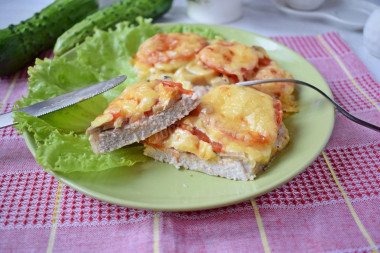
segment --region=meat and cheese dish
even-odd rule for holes
[[[225,84],[233,84],[238,82],[259,79],[282,78],[292,78],[292,75],[284,70],[273,60],[268,56],[263,48],[255,46],[247,46],[243,44],[235,42],[227,42],[220,38],[210,41],[195,34],[185,33],[180,36],[176,33],[172,34],[169,33],[156,35],[142,43],[132,63],[133,63],[140,80],[152,80],[157,78],[161,79],[168,78],[176,82],[182,83],[184,87],[196,90],[198,86],[210,86],[212,87]],[[294,96],[294,83],[287,83],[279,82],[277,83],[269,83],[252,86],[254,88],[270,95],[280,100],[285,116],[298,111]],[[159,46],[164,43],[167,46]],[[183,51],[183,47],[189,48]]]
[[[126,87],[122,94],[110,103],[103,113],[97,117],[91,122],[91,126],[87,129],[87,133],[90,134],[90,142],[95,153],[104,153],[141,140],[165,128],[179,119],[185,116],[198,105],[199,102],[193,91],[184,89],[180,83],[156,79],[151,82],[143,82],[134,84]],[[158,122],[163,122],[166,124],[158,124]]]
[[[219,38],[210,41],[196,33],[178,33],[158,34],[144,41],[130,61],[138,76],[139,82],[126,88],[124,92],[110,104],[106,110],[92,122],[88,130],[94,153],[104,153],[141,140],[145,147],[144,154],[157,160],[162,161],[181,167],[231,179],[242,180],[251,180],[268,165],[273,156],[284,148],[289,141],[288,131],[282,121],[283,117],[298,111],[294,96],[294,83],[269,83],[245,88],[234,83],[258,79],[281,78],[292,78],[291,74],[287,72],[268,56],[263,47],[249,46],[234,41],[229,42]]]
[[[199,51],[206,46],[207,40],[199,35],[192,33],[171,33],[169,34],[158,34],[152,37],[141,44],[134,60],[132,60],[140,80],[145,80],[163,79],[171,73],[173,73],[179,68],[185,65],[194,58]]]
[[[282,121],[281,103],[275,98],[251,88],[232,85],[222,85],[212,89],[209,93],[201,98],[201,102],[195,110],[172,126],[142,141],[146,147],[145,154],[158,160],[168,162],[178,167],[182,167],[232,179],[245,180],[252,180],[258,172],[262,170],[276,153],[285,147],[289,140],[288,132]]]

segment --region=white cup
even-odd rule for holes
[[[287,0],[285,1],[288,6],[294,9],[306,11],[314,10],[318,8],[323,4],[325,0]]]
[[[196,21],[204,23],[213,24],[218,24],[230,22],[236,20],[242,16],[242,0],[187,0],[187,13],[189,17]]]
[[[364,45],[371,54],[376,57],[380,58],[380,8],[376,8],[371,14],[366,22],[366,23],[363,30],[363,35]]]

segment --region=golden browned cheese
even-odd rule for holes
[[[251,47],[235,42],[227,42],[218,37],[215,41],[211,41],[209,46],[205,47],[198,53],[196,58],[185,66],[177,70],[174,76],[174,80],[193,85],[209,85],[213,86],[236,83],[236,82],[250,80],[254,77],[258,68],[263,61],[262,59],[269,60],[265,53],[265,50],[259,47]]]
[[[246,74],[252,71],[257,67],[259,58],[257,51],[253,48],[240,43],[220,41],[210,45],[204,48],[199,52],[197,56],[201,62],[202,62],[208,67],[220,73],[236,77],[236,81],[246,81]]]
[[[91,122],[91,127],[96,128],[106,124],[112,123],[114,127],[119,127],[128,119],[129,122],[133,122],[139,119],[148,113],[149,114],[164,110],[168,106],[175,100],[178,100],[181,96],[183,92],[190,92],[183,90],[180,84],[168,81],[154,80],[155,81],[136,83],[126,87],[122,94],[111,102],[105,110],[103,114],[98,116],[95,120]]]
[[[216,86],[231,83],[228,77],[220,74],[214,70],[208,67],[198,59],[195,59],[190,62],[176,71],[172,77],[176,82],[180,82],[190,87],[198,85],[209,86],[207,85]]]
[[[157,78],[161,79],[166,75],[171,76],[177,69],[186,64],[195,57],[195,56],[207,43],[206,39],[197,34],[188,32],[186,33],[180,33],[158,34],[148,39],[141,44],[135,58],[132,62],[139,76],[140,80],[148,79],[152,80]]]
[[[140,46],[136,55],[136,57],[139,61],[150,65],[154,65],[158,63],[167,63],[178,60],[188,60],[194,57],[194,55],[200,51],[206,44],[206,39],[197,34],[191,33],[171,33],[167,34],[157,34],[143,42]]]
[[[195,135],[186,130],[179,128],[177,128],[169,137],[164,143],[164,146],[168,148],[174,148],[179,151],[192,153],[205,160],[210,160],[208,159],[216,158],[216,154],[213,150],[211,144],[201,140]]]
[[[254,46],[250,47],[244,45],[236,42],[225,42],[218,40],[200,51],[195,59],[177,70],[173,76],[173,80],[184,83],[188,88],[197,85],[208,85],[215,86],[227,84],[233,84],[239,81],[244,81],[260,79],[285,78],[293,78],[291,74],[282,69],[275,61],[270,59],[263,48]],[[280,100],[284,111],[286,115],[299,111],[298,110],[294,95],[294,83],[287,82],[287,83],[277,82],[258,85],[253,87]]]
[[[281,101],[283,110],[286,116],[291,113],[298,112],[298,107],[294,97],[295,86],[293,82],[275,82],[273,83],[261,84],[253,86],[256,89],[260,91],[275,97]],[[275,61],[271,61],[268,65],[259,67],[255,79],[259,80],[266,79],[276,79],[280,78],[291,79],[294,77],[293,76],[280,67]]]
[[[185,88],[191,89],[195,86],[201,85],[206,86],[217,86],[227,84],[233,84],[240,81],[244,81],[260,79],[281,78],[293,78],[292,75],[279,66],[274,60],[270,59],[263,47],[249,46],[236,42],[227,42],[220,38],[208,42],[206,47],[206,39],[192,33],[185,33],[182,35],[176,33],[171,34],[162,34],[154,36],[143,43],[140,47],[135,59],[132,62],[139,77],[140,81],[166,78],[183,84]],[[298,111],[297,104],[295,100],[294,93],[295,88],[294,83],[279,83],[268,83],[255,86],[253,87],[280,100],[282,104],[282,108],[285,116]],[[168,46],[160,45],[167,42]],[[173,43],[173,41],[181,41],[177,43]],[[172,44],[177,46],[169,46]]]
[[[173,148],[180,151],[192,153],[206,160],[215,158],[219,155],[224,153],[233,154],[244,154],[248,159],[254,163],[259,162],[268,162],[270,158],[278,133],[282,118],[281,107],[280,103],[270,96],[251,88],[232,85],[224,85],[213,88],[208,94],[202,97],[201,102],[196,111],[176,124],[174,129],[170,129],[165,134],[159,133],[149,138],[146,143],[167,148]]]

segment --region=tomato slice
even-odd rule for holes
[[[210,139],[206,134],[198,129],[199,128],[194,127],[184,124],[183,124],[179,127],[182,128],[184,130],[188,131],[195,136],[200,140],[208,143],[212,146],[212,150],[216,153],[220,153],[223,152],[223,147],[221,143],[215,142]]]
[[[266,66],[270,64],[271,60],[271,59],[265,56],[261,58],[260,57],[258,62],[260,66]]]
[[[185,89],[183,88],[182,83],[181,83],[170,81],[161,80],[161,82],[164,86],[169,87],[178,88],[181,93],[190,95],[194,93],[194,91]]]

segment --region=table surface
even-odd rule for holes
[[[380,134],[356,125],[337,113],[335,127],[329,142],[324,150],[306,170],[287,184],[257,198],[233,205],[216,209],[190,212],[156,212],[119,206],[100,201],[84,195],[59,182],[37,164],[22,139],[13,127],[0,129],[0,252],[48,251],[67,252],[117,252],[121,251],[164,252],[182,252],[186,249],[192,252],[311,252],[378,252],[380,245],[380,154]],[[362,31],[351,31],[324,21],[294,17],[281,12],[269,0],[244,0],[243,18],[223,25],[242,29],[272,38],[300,53],[318,69],[327,81],[336,99],[350,112],[380,126],[380,85],[380,59],[374,57],[364,48]],[[25,19],[49,4],[53,0],[14,0],[0,2],[0,29]],[[0,79],[0,113],[10,111],[15,101],[27,92],[27,75],[22,73],[18,76]],[[197,23],[186,16],[186,0],[175,0],[172,9],[157,22]],[[309,46],[298,47],[300,41],[307,41]],[[380,4],[377,0],[370,1]]]

